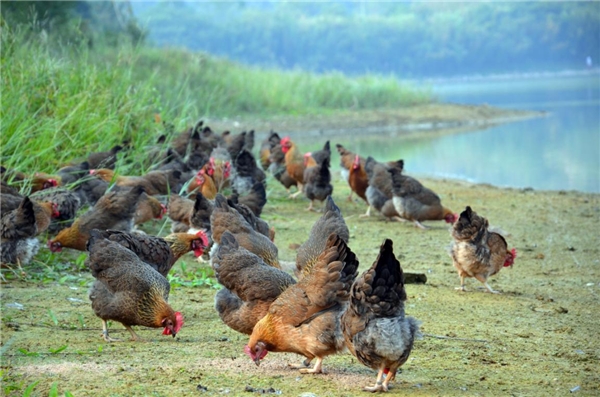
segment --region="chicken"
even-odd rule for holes
[[[183,324],[183,317],[180,312],[175,312],[168,303],[170,285],[166,278],[136,256],[136,254],[119,244],[103,237],[100,231],[95,229],[90,232],[90,237],[86,247],[89,253],[86,263],[96,280],[90,289],[89,296],[95,314],[102,320],[104,340],[110,342],[116,340],[111,338],[108,333],[107,321],[111,320],[121,322],[130,333],[133,341],[140,339],[130,326],[137,325],[155,328],[164,327],[163,334],[176,336]]]
[[[210,231],[210,216],[214,207],[213,203],[200,193],[197,193],[194,201],[175,194],[171,195],[169,202],[169,217],[172,222],[171,232],[188,232],[193,233],[199,230]]]
[[[52,203],[56,206],[48,231],[52,233],[56,233],[72,224],[81,205],[81,198],[74,192],[64,188],[52,188],[39,191],[29,196],[37,201],[48,201]]]
[[[277,268],[281,268],[278,258],[278,249],[268,237],[254,230],[252,226],[248,223],[240,213],[228,204],[226,199],[223,195],[217,194],[215,201],[215,207],[211,215],[211,229],[213,241],[216,243],[211,250],[211,258],[213,250],[216,250],[220,243],[222,234],[227,230],[233,234],[240,245],[258,256],[269,265]]]
[[[87,161],[91,169],[100,168],[114,169],[117,159],[117,154],[124,149],[121,145],[116,145],[108,151],[102,152],[95,152],[88,155]]]
[[[274,232],[273,228],[270,228],[267,222],[260,218],[255,215],[253,210],[249,208],[249,207],[242,203],[236,202],[232,199],[228,199],[228,205],[238,211],[254,230],[268,237],[272,242],[273,240]]]
[[[504,267],[513,266],[516,255],[516,249],[508,251],[506,239],[500,233],[490,229],[487,219],[479,215],[468,205],[453,226],[451,233],[454,240],[450,250],[454,266],[457,270],[462,283],[457,289],[465,291],[464,282],[466,277],[473,277],[485,285],[488,291],[492,293],[499,293],[490,287],[487,281],[488,277],[496,274]]]
[[[180,156],[185,157],[188,152],[191,138],[194,133],[198,134],[201,129],[203,125],[203,120],[199,120],[194,126],[187,129],[177,135],[171,142],[171,146]]]
[[[296,198],[299,194],[303,192],[304,179],[305,159],[303,155],[293,141],[291,141],[290,137],[286,136],[281,141],[281,147],[284,154],[285,152],[285,164],[288,175],[297,182],[298,191],[290,196],[290,198]]]
[[[281,139],[277,133],[272,130],[262,143],[259,152],[259,156],[261,167],[266,171],[269,167],[271,163],[269,158],[271,153],[275,146],[279,144]]]
[[[194,178],[189,184],[187,190],[188,193],[192,193],[196,191],[201,192],[202,195],[208,199],[213,200],[218,192],[217,186],[214,180],[209,171],[211,167],[209,163],[206,163],[198,172]]]
[[[166,214],[167,210],[166,206],[159,201],[156,197],[147,195],[148,194],[142,194],[137,204],[135,213],[134,218],[134,224],[139,225],[154,219],[160,220]]]
[[[420,182],[413,178],[402,173],[403,167],[403,162],[401,159],[397,164],[393,166],[388,170],[392,176],[393,198],[394,207],[401,218],[412,221],[418,228],[427,229],[421,222],[427,220],[444,220],[448,223],[454,223],[458,216],[448,209],[442,206],[440,198],[431,190],[423,186]]]
[[[369,179],[365,169],[364,165],[367,161],[361,161],[360,155],[356,155],[353,161],[349,171],[348,182],[352,192],[368,203],[366,192],[369,185]],[[351,200],[351,197],[348,198]]]
[[[347,306],[351,286],[357,274],[358,260],[343,241],[333,233],[328,239],[326,247],[315,264],[310,273],[297,283],[290,286],[272,303],[267,314],[255,325],[245,351],[258,365],[268,351],[297,353],[306,357],[305,364],[316,358],[316,363],[312,369],[301,369],[301,373],[321,373],[323,357],[340,352],[345,349],[344,338],[341,329],[340,319]]]
[[[46,231],[54,220],[59,218],[61,215],[55,200],[57,196],[51,197],[42,197],[38,194],[43,191],[39,191],[27,197],[32,201],[35,219],[36,231],[35,235],[38,235]],[[26,196],[3,194],[0,195],[0,200],[2,200],[2,217],[8,216],[6,219],[13,219],[19,211],[17,211]]]
[[[90,167],[88,162],[85,161],[75,165],[69,165],[61,168],[57,171],[57,175],[60,180],[60,185],[68,187],[69,185],[74,184],[81,179],[88,175]]]
[[[296,282],[290,275],[279,269],[269,266],[259,257],[239,245],[236,239],[230,232],[226,231],[221,237],[221,242],[213,260],[213,266],[217,280],[225,287],[219,291],[215,297],[215,307],[224,323],[238,332],[250,335],[256,323],[267,313],[272,302],[286,289]]]
[[[234,193],[230,196],[233,201],[246,205],[258,218],[260,216],[264,207],[267,202],[266,191],[263,182],[256,181],[252,186],[249,192],[244,195],[239,195],[235,189]]]
[[[239,154],[245,148],[246,144],[246,137],[247,133],[248,132],[244,131],[232,137],[230,142],[226,148],[230,155],[230,159],[235,159]]]
[[[300,279],[310,272],[312,268],[325,248],[330,234],[334,233],[340,237],[346,244],[349,240],[349,230],[342,215],[340,210],[336,205],[330,195],[326,201],[323,215],[314,223],[311,229],[308,240],[298,247],[297,252],[295,275]]]
[[[15,170],[9,169],[3,166],[0,166],[0,173],[2,181],[7,184],[15,182],[21,186],[26,186],[30,185],[31,189],[31,193],[45,189],[58,186],[58,182],[56,177],[41,173],[36,173],[32,176],[26,174]]]
[[[370,210],[373,208],[380,212],[387,220],[402,220],[394,207],[392,180],[390,173],[388,172],[389,164],[383,164],[376,161],[370,155],[365,162],[365,171],[368,177],[368,186],[365,194],[369,205],[366,213],[360,216],[365,217],[370,216]]]
[[[269,158],[271,164],[269,167],[270,172],[273,174],[274,178],[280,182],[285,188],[289,194],[289,189],[293,186],[297,186],[297,182],[288,174],[285,163],[285,155],[280,144],[276,144],[271,151]]]
[[[1,223],[1,234],[0,255],[2,263],[10,263],[19,265],[19,266],[28,264],[39,249],[39,241],[35,237],[38,230],[36,223],[36,218],[34,208],[34,202],[29,199],[29,197],[24,197],[18,207],[14,210],[8,213],[2,214]]]
[[[152,171],[142,176],[117,176],[113,170],[105,169],[92,169],[89,174],[95,175],[109,183],[114,180],[118,186],[126,186],[130,187],[139,186],[143,186],[147,195],[164,195],[168,194],[172,191],[179,191],[181,184],[181,179],[182,174],[180,170],[160,171]]]
[[[376,384],[372,387],[365,387],[364,390],[373,392],[382,391],[388,391],[389,382],[394,379],[397,371],[407,360],[412,350],[415,337],[419,336],[419,324],[414,318],[405,316],[404,302],[407,298],[404,286],[402,269],[399,262],[394,256],[392,240],[386,239],[380,248],[380,252],[373,265],[356,280],[352,287],[349,307],[341,317],[341,326],[348,349],[361,363],[378,371]],[[384,381],[383,374],[387,375]]]
[[[108,192],[98,200],[95,206],[91,208],[85,213],[76,219],[73,224],[69,227],[60,231],[54,239],[48,241],[48,246],[52,252],[59,252],[64,248],[69,248],[77,250],[84,251],[92,229],[98,229],[102,230],[111,229],[129,231],[133,228],[133,220],[140,195],[144,192],[144,188],[139,185],[130,189],[119,189],[115,191]]]
[[[232,184],[233,190],[242,195],[244,195],[250,191],[256,182],[264,182],[266,178],[265,172],[257,166],[255,158],[250,151],[243,149],[236,158],[234,163],[235,169],[235,176],[233,177]]]
[[[166,277],[172,267],[176,261],[188,252],[193,251],[196,257],[201,256],[208,245],[208,237],[202,230],[195,234],[181,233],[175,233],[163,238],[136,233],[131,233],[115,230],[110,230],[100,231],[96,229],[99,236],[119,244],[136,254],[138,258]]]
[[[341,172],[343,179],[349,183],[351,190],[348,200],[352,202],[352,195],[356,192],[362,198],[366,200],[366,198],[361,196],[352,186],[350,182],[350,174],[353,167],[355,163],[357,155],[343,147],[340,143],[335,145],[340,156],[340,160]],[[360,162],[361,167],[364,168],[366,161],[365,159],[359,156]],[[365,175],[365,184],[368,185],[368,179]],[[360,183],[356,186],[363,186]]]
[[[304,183],[304,190],[306,197],[311,201],[307,211],[315,211],[314,206],[314,201],[317,200],[322,202],[333,193],[333,187],[331,183],[330,162],[330,155],[328,155],[326,150],[324,155],[321,150],[320,152],[316,158],[314,156],[317,152],[312,155],[316,163],[315,166],[305,168],[303,177]],[[328,140],[326,146],[328,149],[329,142]]]

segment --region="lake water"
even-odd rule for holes
[[[539,190],[574,190],[600,193],[600,74],[571,77],[557,77],[445,83],[432,86],[433,91],[441,101],[468,104],[481,104],[514,109],[543,110],[548,112],[548,116],[509,123],[477,131],[415,140],[374,135],[341,139],[333,139],[332,143],[342,143],[351,150],[365,156],[370,155],[379,160],[404,159],[406,172],[412,175],[452,178],[507,187],[524,188],[529,187]],[[333,164],[337,166],[338,156],[334,155]]]

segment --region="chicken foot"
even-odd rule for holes
[[[388,391],[389,376],[385,381],[383,381],[384,373],[384,369],[383,367],[379,369],[375,386],[370,387],[368,386],[363,388],[363,390],[373,392]]]
[[[288,364],[288,367],[292,369],[301,369],[309,367],[312,360],[312,358],[306,358],[302,363],[298,364]]]
[[[417,220],[413,220],[414,225],[420,228],[421,229],[425,230],[429,229],[429,228],[418,221]]]
[[[113,342],[122,341],[119,339],[115,339],[110,337],[108,331],[108,327],[107,322],[106,320],[102,320],[102,329],[103,327],[102,333],[101,335],[106,342]]]
[[[298,184],[297,188],[298,188],[297,192],[290,194],[289,198],[294,199],[299,195],[302,193],[303,189],[303,185],[299,183]]]
[[[499,294],[499,291],[497,291],[491,288],[487,282],[487,280],[483,277],[479,275],[476,275],[475,278],[479,281],[484,284],[484,285],[490,293],[497,294]]]
[[[371,207],[371,205],[369,205],[367,210],[365,214],[363,214],[359,215],[359,218],[370,217]]]
[[[315,366],[311,369],[306,368],[302,369],[300,369],[300,373],[305,374],[318,374],[323,372],[322,370],[322,366],[323,358],[317,357],[316,360]]]
[[[142,341],[142,337],[141,339],[130,326],[125,325],[126,329],[130,332],[131,336],[131,341]]]
[[[461,276],[460,277],[460,281],[461,279],[460,286],[455,288],[455,290],[459,290],[463,292],[467,291],[465,289],[464,282],[465,284],[465,277]]]

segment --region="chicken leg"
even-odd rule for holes
[[[141,339],[130,326],[125,325],[126,329],[130,332],[131,336],[131,341],[142,341],[142,337]]]
[[[300,373],[305,374],[317,374],[322,373],[322,366],[323,358],[317,356],[315,366],[311,369],[306,368],[302,369],[300,369]]]
[[[370,387],[366,386],[363,390],[373,392],[388,391],[388,387],[387,384],[389,381],[389,379],[385,379],[388,381],[383,383],[384,369],[383,367],[379,369],[375,386]]]
[[[363,214],[359,215],[359,218],[370,217],[371,205],[369,205],[367,210],[365,214]]]
[[[102,331],[102,335],[101,335],[106,342],[113,342],[122,341],[119,339],[115,339],[110,337],[108,331],[108,327],[107,322],[106,320],[102,320],[102,326],[103,330]]]

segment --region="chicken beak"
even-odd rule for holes
[[[258,355],[255,359],[254,357],[254,361],[256,365],[256,366],[260,366],[260,358]]]

